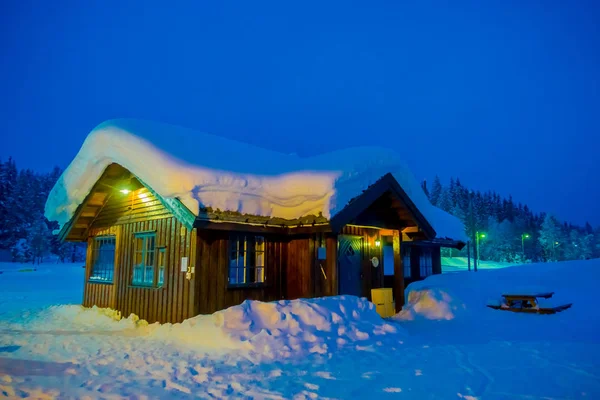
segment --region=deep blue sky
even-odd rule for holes
[[[432,2],[420,0],[371,4],[320,2],[200,2],[154,7],[151,2],[61,1],[3,1],[0,7],[0,109],[1,159],[12,155],[20,166],[46,171],[54,165],[67,166],[88,132],[103,119],[133,117],[177,124],[287,152],[306,155],[354,145],[375,144],[398,148],[419,179],[456,176],[474,189],[492,189],[526,203],[537,211],[553,212],[560,218],[600,225],[600,46],[599,7],[595,1],[514,1]]]

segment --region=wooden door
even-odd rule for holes
[[[338,273],[339,285],[339,294],[344,294],[358,296],[362,296],[362,260],[363,238],[359,236],[341,235],[339,238],[338,263],[339,269]]]

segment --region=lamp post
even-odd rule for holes
[[[524,240],[530,238],[530,235],[526,233],[524,233],[521,235],[522,247],[522,253],[524,257],[525,255],[524,244]]]
[[[556,254],[556,248],[561,244],[557,241],[554,241],[553,244],[553,255],[555,259],[555,261],[558,261]]]
[[[477,271],[477,265],[479,264],[480,256],[480,239],[484,239],[486,236],[486,234],[485,233],[481,233],[477,231],[476,234],[476,249],[477,253],[476,256],[477,262],[475,265],[475,269],[473,270]]]
[[[474,216],[473,207],[473,195],[474,195],[473,191],[469,191],[469,229],[469,242],[472,242],[473,238],[473,234],[476,233]],[[473,258],[474,271],[477,271],[477,246],[473,242],[474,247],[473,252],[474,257]],[[469,263],[468,268],[470,272],[470,257],[469,259]],[[477,241],[476,237],[475,239],[476,243]]]

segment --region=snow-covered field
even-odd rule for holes
[[[442,257],[442,272],[445,273],[449,272],[468,271],[468,259],[465,257]],[[514,263],[499,262],[491,261],[480,260],[478,263],[478,270],[506,268],[506,267],[515,266]],[[474,268],[473,259],[471,259],[471,271]]]
[[[600,399],[600,311],[595,307],[597,281],[600,276],[600,260],[532,265],[468,273],[464,272],[434,276],[409,286],[408,307],[393,319],[381,320],[369,302],[353,297],[346,297],[274,303],[248,302],[213,315],[196,317],[180,325],[147,325],[133,318],[116,321],[109,310],[84,309],[76,305],[54,305],[80,302],[82,295],[83,270],[80,265],[43,265],[34,272],[17,272],[26,266],[0,265],[0,355],[0,397],[19,398],[268,398],[346,398],[473,399]],[[573,302],[572,308],[556,315],[543,316],[496,311],[485,307],[487,302],[497,302],[499,295],[507,290],[555,290],[555,302]]]

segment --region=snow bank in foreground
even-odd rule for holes
[[[46,217],[63,225],[68,222],[107,166],[116,162],[130,171],[166,199],[178,199],[193,213],[197,215],[201,206],[255,215],[293,219],[321,213],[328,219],[344,208],[350,200],[387,173],[392,173],[419,210],[436,230],[438,238],[449,238],[466,241],[463,224],[458,219],[431,205],[415,177],[403,162],[400,154],[385,148],[365,147],[342,150],[309,158],[301,158],[272,151],[179,127],[137,120],[121,119],[102,123],[89,134],[79,152],[50,193],[45,212]]]
[[[11,324],[10,328],[41,332],[55,332],[118,333],[130,336],[140,336],[147,340],[155,340],[201,352],[217,352],[240,351],[253,358],[266,359],[278,359],[302,356],[314,353],[326,354],[338,348],[357,346],[366,343],[371,345],[388,333],[398,334],[398,328],[386,323],[376,312],[373,304],[364,299],[351,296],[334,297],[273,302],[269,303],[246,300],[242,304],[208,315],[201,315],[187,320],[179,324],[149,324],[133,315],[119,320],[119,313],[111,309],[89,308],[73,305],[53,306],[40,313],[23,314],[19,321]]]
[[[209,316],[198,316],[185,321],[181,324],[165,324],[157,327],[150,336],[167,340],[172,340],[200,349],[210,347],[243,350],[267,359],[278,359],[315,353],[324,354],[341,347],[355,345],[375,339],[389,333],[397,333],[397,328],[384,322],[375,311],[374,305],[365,299],[351,296],[336,297],[273,302],[265,302],[246,300],[240,305],[234,306]]]
[[[25,311],[9,322],[8,329],[19,330],[24,329],[32,331],[47,332],[64,331],[78,332],[119,331],[130,329],[135,329],[139,324],[139,319],[133,315],[127,318],[121,318],[120,312],[106,308],[99,308],[95,306],[91,308],[86,308],[80,305],[58,305],[47,307],[40,311],[32,312]]]

